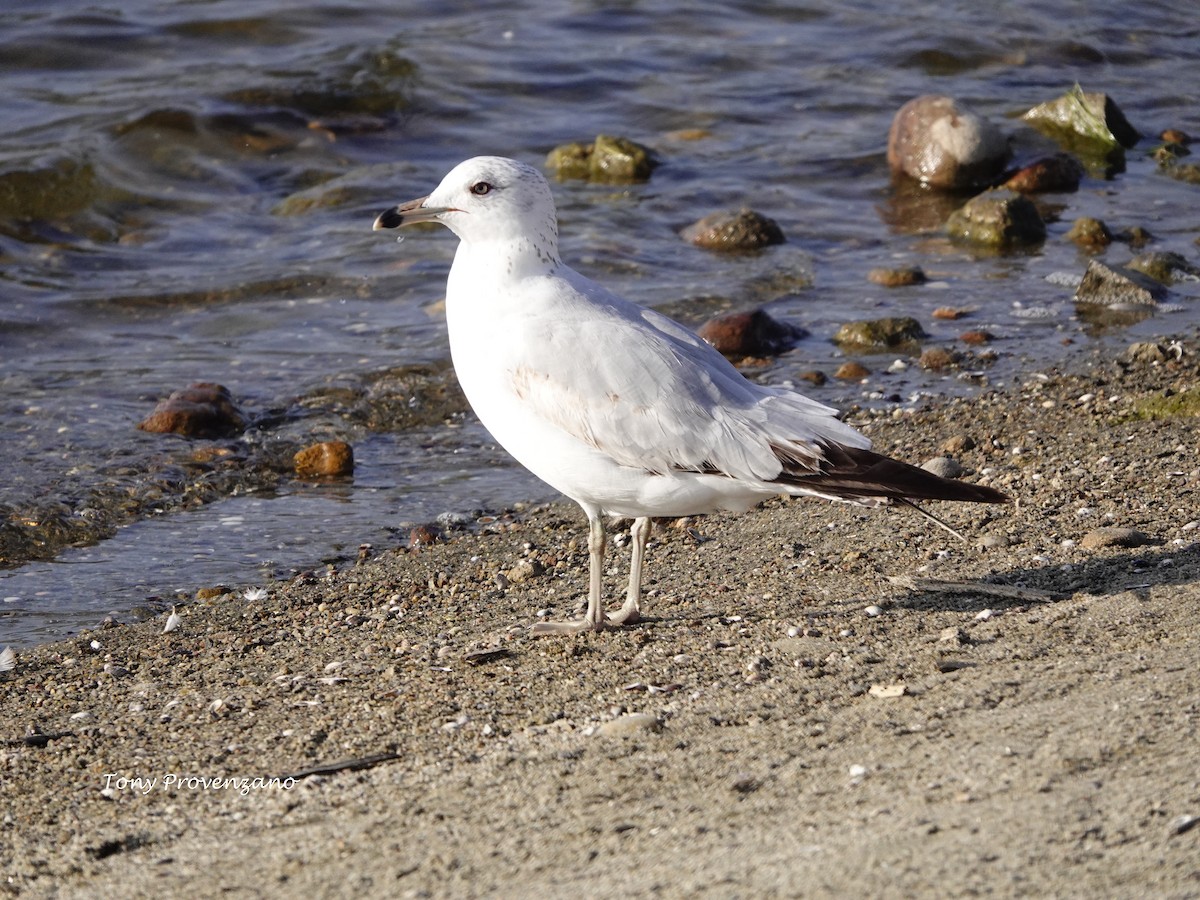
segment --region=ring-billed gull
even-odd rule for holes
[[[580,621],[537,623],[534,634],[595,630],[638,621],[643,563],[653,517],[677,517],[724,510],[740,511],[782,492],[874,506],[897,500],[955,500],[996,503],[1009,499],[998,490],[943,478],[870,451],[870,441],[836,417],[836,411],[793,391],[749,383],[719,352],[680,324],[612,293],[564,264],[559,257],[556,209],[548,183],[537,169],[504,157],[476,157],[454,167],[430,195],[384,211],[374,222],[375,230],[431,221],[443,223],[461,239],[447,282],[446,311],[453,366],[471,406],[494,438],[526,468],[583,507],[589,523],[590,580],[587,612]],[[606,614],[602,600],[602,562],[606,544],[603,515],[633,518],[631,571],[626,599],[619,611]]]

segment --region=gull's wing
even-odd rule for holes
[[[836,419],[834,410],[792,392],[763,387],[747,382],[719,352],[674,321],[618,297],[573,272],[560,270],[545,294],[553,298],[510,374],[513,389],[530,411],[626,466],[662,473],[677,469],[706,472],[766,483],[779,478],[786,464],[791,473],[817,472],[824,460],[824,444],[866,448],[870,441]]]

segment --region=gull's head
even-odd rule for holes
[[[554,201],[547,181],[537,169],[517,161],[501,157],[475,157],[459,164],[446,175],[436,189],[429,195],[386,210],[376,218],[373,229],[395,228],[414,223],[435,221],[447,225],[464,243],[472,244],[489,241],[527,242],[540,251],[549,260],[557,261],[557,225]]]

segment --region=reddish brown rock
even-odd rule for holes
[[[408,546],[411,548],[415,548],[425,545],[431,545],[443,539],[441,530],[436,524],[430,523],[426,523],[414,526],[410,531]]]
[[[683,230],[680,235],[693,244],[707,249],[721,251],[748,251],[783,243],[785,239],[782,231],[775,221],[753,210],[744,208],[738,211],[721,211],[704,217]]]
[[[870,374],[869,370],[859,363],[854,361],[843,363],[835,372],[834,377],[840,380],[851,381],[857,381],[866,377]]]
[[[988,120],[961,107],[953,98],[936,95],[925,95],[909,101],[895,115],[888,136],[887,159],[892,170],[934,187],[946,189],[977,187],[993,184],[1002,171],[1009,155],[1008,141],[1004,134]]]
[[[210,383],[197,383],[173,393],[159,403],[148,417],[137,425],[140,430],[156,433],[173,433],[196,438],[215,438],[226,437],[241,433],[245,427],[245,419],[236,406],[228,389],[218,384]]]
[[[698,329],[699,336],[711,344],[724,355],[735,358],[772,356],[785,350],[807,334],[806,330],[776,320],[760,308],[752,311],[728,313],[711,318]]]
[[[984,345],[994,340],[994,336],[989,332],[985,330],[973,330],[962,333],[959,338],[963,342],[970,345]]]
[[[956,320],[968,315],[968,311],[958,308],[942,306],[935,309],[932,313],[933,318],[943,320]]]
[[[959,453],[976,448],[976,441],[970,436],[965,434],[959,434],[946,439],[941,446],[942,450],[948,453]]]
[[[1042,158],[1019,170],[1004,183],[1003,187],[1023,193],[1058,192],[1072,192],[1077,190],[1085,170],[1080,162],[1072,155],[1065,153],[1060,153],[1049,157]]]
[[[352,474],[354,467],[354,461],[352,447],[344,441],[327,441],[311,445],[297,452],[293,458],[293,464],[297,474],[304,477],[323,477],[342,476]]]

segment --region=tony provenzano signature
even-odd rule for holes
[[[254,777],[189,775],[177,773],[149,776],[128,776],[115,773],[104,773],[101,792],[104,796],[112,797],[120,793],[132,792],[147,795],[156,790],[220,792],[225,791],[235,791],[244,797],[253,792],[265,790],[291,790],[297,783],[296,777]]]

